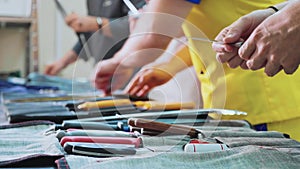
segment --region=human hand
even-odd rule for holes
[[[145,96],[149,91],[155,87],[163,84],[169,81],[173,77],[171,74],[164,70],[156,67],[151,67],[143,69],[142,70],[135,75],[135,76],[130,82],[124,91],[130,95],[141,97]]]
[[[69,14],[71,15],[66,16],[65,20],[66,24],[72,28],[75,32],[84,32],[97,31],[99,29],[98,25],[96,21],[96,17],[90,16],[79,16],[79,15],[75,13]]]
[[[253,30],[265,19],[269,16],[273,14],[275,12],[271,9],[267,9],[263,10],[258,10],[248,14],[242,17],[229,26],[225,28],[219,33],[215,39],[215,40],[224,42],[226,44],[217,43],[213,42],[213,48],[217,53],[216,57],[219,61],[223,63],[227,63],[229,67],[234,68],[241,66],[241,68],[246,69],[248,68],[245,61],[239,56],[239,48],[236,47],[232,45],[228,45],[231,43],[235,43],[239,41],[243,41],[247,39]],[[245,44],[243,44],[242,47],[245,47]]]
[[[48,65],[46,65],[45,71],[44,69],[44,74],[47,75],[51,75],[53,76],[58,74],[63,68],[64,67],[60,64],[56,62],[53,63]]]
[[[109,95],[114,91],[124,86],[131,76],[134,70],[130,68],[126,68],[122,66],[112,58],[106,60],[100,61],[97,65],[95,76],[94,76],[92,81],[97,89],[103,90],[103,91],[105,95]]]
[[[49,75],[56,75],[63,69],[70,64],[76,61],[78,57],[76,52],[72,50],[65,52],[65,55],[58,60],[51,64],[47,65],[45,69],[44,74]]]
[[[243,47],[241,47],[239,52],[240,56],[247,61],[247,65],[250,69],[255,70],[265,67],[265,73],[269,76],[274,76],[283,69],[287,74],[291,74],[296,71],[299,65],[300,61],[300,50],[299,46],[300,42],[300,23],[297,21],[300,20],[300,13],[299,8],[300,4],[298,1],[298,5],[291,5],[287,8],[283,8],[280,12],[273,15],[268,18],[256,28],[248,39],[245,43]]]

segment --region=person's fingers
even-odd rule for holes
[[[241,58],[245,60],[249,60],[252,56],[252,55],[256,50],[256,44],[251,41],[251,39],[249,40],[250,39],[246,40],[240,48],[239,47],[238,53]]]
[[[51,71],[52,66],[51,68],[50,64],[48,67],[47,65],[44,71],[44,74],[48,75]]]
[[[245,60],[243,60],[240,66],[241,68],[245,70],[249,69],[247,65]]]
[[[108,86],[104,89],[103,88],[104,96],[111,96],[113,91],[111,86],[110,85]]]
[[[237,42],[240,38],[242,33],[240,29],[239,31],[239,28],[231,28],[227,33],[227,35],[223,38],[223,42],[226,43],[233,43]]]
[[[105,82],[100,83],[96,80],[95,82],[94,80],[94,84],[96,88],[102,90],[106,90],[109,83],[107,82],[103,83]]]
[[[141,97],[143,97],[147,95],[152,88],[147,85],[144,85],[142,89],[140,90],[139,91],[136,95],[136,96]]]
[[[235,56],[237,55],[238,48],[233,48],[232,52],[223,52],[217,53],[217,57],[218,61],[220,61],[222,63],[228,62],[230,60]]]
[[[137,94],[140,90],[144,88],[144,86],[149,82],[144,80],[144,76],[140,76],[137,80],[135,84],[135,85],[130,92],[131,95],[137,95]]]
[[[215,51],[218,52],[232,52],[234,48],[230,45],[227,45],[223,43],[223,42],[224,37],[226,37],[228,32],[228,28],[225,28],[216,36],[215,41],[216,42],[213,42],[212,46]]]
[[[45,74],[48,75],[57,75],[59,72],[61,70],[56,67],[54,66],[56,65],[51,65],[47,67],[45,71]]]
[[[288,74],[292,74],[297,70],[299,65],[297,63],[296,65],[284,66],[283,67],[285,73]]]
[[[228,27],[227,28],[228,30],[226,35],[223,39],[223,42],[228,43],[234,43],[240,40],[240,39],[245,32],[247,32],[247,31],[251,25],[251,20],[246,17],[242,17],[236,21]]]
[[[75,20],[77,21],[72,22],[69,26],[76,32],[81,32],[81,22],[79,20]]]
[[[234,55],[235,57],[235,54],[233,53],[217,53],[216,57],[218,61],[222,63],[226,63],[227,62],[233,58]]]
[[[77,20],[78,19],[78,15],[74,13],[71,14],[67,16],[66,15],[65,21],[67,25],[71,25],[72,23],[73,22]]]
[[[223,43],[213,42],[212,47],[215,52],[220,52],[218,53],[225,52],[233,52],[234,48],[233,46],[224,44]]]
[[[231,68],[236,68],[242,64],[243,60],[237,55],[235,56],[229,61],[228,61],[227,65]]]
[[[138,86],[134,86],[129,94],[135,96],[137,96],[137,92],[138,94],[143,87],[143,85],[136,85]]]
[[[96,77],[93,81],[94,84],[97,89],[106,90],[107,86],[109,86],[111,81],[111,80],[110,76],[104,76],[106,77],[97,78]]]
[[[131,93],[134,88],[138,83],[138,75],[134,77],[128,84],[124,90],[125,93],[131,94]]]
[[[266,66],[267,62],[267,59],[263,57],[256,57],[256,58],[248,60],[246,63],[248,68],[252,70],[257,70],[262,68]]]
[[[152,84],[156,82],[155,81],[153,78],[154,75],[155,77],[155,74],[153,74],[153,70],[149,69],[150,70],[143,70],[141,74],[137,75],[132,84],[130,89],[129,90],[129,94],[131,95],[142,96],[146,95],[148,91],[152,89],[155,84]]]
[[[57,69],[51,69],[50,74],[51,75],[57,75],[58,71]]]
[[[277,54],[276,56],[272,57],[273,62],[277,62],[279,64],[283,67],[285,73],[288,74],[292,74],[298,69],[299,65],[299,60],[297,60],[297,57],[293,57],[292,55],[283,56],[285,55],[279,55]]]
[[[253,70],[257,70],[261,68],[266,66],[267,62],[271,62],[275,63],[276,61],[275,62],[271,60],[267,59],[269,58],[273,58],[272,57],[268,57],[268,58],[266,57],[270,54],[268,54],[268,50],[264,50],[267,48],[261,47],[260,48],[256,48],[255,53],[254,51],[252,55],[251,53],[251,58],[247,61],[247,65],[249,69]]]
[[[275,75],[282,70],[282,66],[274,62],[269,62],[271,61],[267,62],[266,66],[265,67],[265,71],[264,71],[267,75],[271,77]]]
[[[215,41],[212,45],[213,50],[216,52],[225,52],[224,45],[223,45],[219,43],[215,43]]]
[[[93,82],[93,86],[97,89],[103,91],[103,96],[107,96],[111,95],[111,81],[112,80],[108,79],[104,81],[103,79],[99,80],[101,79],[96,79],[91,82]]]

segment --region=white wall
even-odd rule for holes
[[[4,72],[17,71],[25,72],[25,62],[26,52],[25,48],[27,40],[28,32],[25,28],[7,28],[4,27],[0,28],[0,38],[1,36],[0,43],[0,71]]]
[[[39,33],[38,31],[39,39],[39,65],[40,72],[43,72],[46,65],[53,62],[63,56],[65,52],[71,49],[76,42],[77,38],[73,31],[67,26],[65,24],[60,14],[56,9],[54,0],[38,0],[38,13]],[[174,101],[195,101],[201,108],[201,97],[199,93],[199,85],[195,79],[195,73],[191,73],[192,69],[179,73],[173,80],[166,84],[153,90],[150,94],[152,97],[163,102]],[[24,29],[11,29],[13,30],[0,29],[0,35],[1,39],[0,44],[0,63],[1,69],[10,70],[15,70],[19,68],[24,69],[25,48],[26,44],[25,38],[28,35]],[[75,76],[76,78],[81,77],[87,78],[92,72],[92,62],[86,63],[82,61],[78,61],[77,63],[70,66],[61,73],[60,76],[71,78]],[[76,12],[83,15],[86,15],[86,0],[59,0],[68,12]],[[74,71],[77,73],[74,75]]]
[[[39,53],[39,69],[42,74],[46,65],[53,62],[57,59],[63,56],[65,52],[71,49],[76,42],[77,38],[73,31],[67,26],[65,24],[60,14],[57,10],[55,5],[54,0],[38,0],[38,19]],[[28,31],[24,28],[7,28],[0,25],[0,71],[10,71],[21,70],[24,76],[25,68],[25,62],[26,50]],[[60,76],[71,78],[75,69],[76,69],[76,76],[82,77],[86,77],[90,74],[92,66],[91,62],[87,63],[80,61],[76,63],[77,66],[74,64],[63,71]],[[78,0],[74,1],[66,0],[59,0],[65,8],[66,8],[67,12],[75,12],[84,15],[86,14],[86,0]]]
[[[51,63],[63,56],[64,53],[71,49],[76,42],[77,38],[75,34],[64,22],[61,15],[56,8],[54,0],[38,0],[38,11],[39,33],[39,41],[40,61],[39,59],[40,67],[40,72],[44,72],[43,71],[46,65]],[[69,66],[59,75],[68,78],[72,78],[74,70],[76,69],[75,77],[87,77],[91,73],[92,63],[90,62],[86,63],[81,60],[74,64]],[[68,13],[75,12],[82,15],[86,14],[86,0],[59,0]]]

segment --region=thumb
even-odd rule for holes
[[[240,19],[239,19],[230,26],[229,25],[228,31],[224,38],[223,39],[224,42],[227,43],[234,43],[240,40],[242,35],[249,29],[249,24],[251,23],[247,23],[247,21]]]

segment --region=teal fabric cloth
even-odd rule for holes
[[[62,157],[64,155],[64,151],[55,136],[56,135],[44,135],[44,132],[50,128],[53,124],[46,122],[29,122],[27,123],[18,124],[12,125],[0,126],[0,167],[7,166],[15,165],[17,163],[21,163],[24,161],[32,160],[31,161],[33,165],[39,163],[39,160],[42,159],[49,158],[50,162],[53,159]]]
[[[119,169],[131,169],[135,168],[144,169],[167,169],[165,168],[180,169],[202,168],[209,169],[207,168],[220,169],[251,169],[266,168],[273,169],[277,168],[284,169],[299,169],[300,165],[300,159],[279,151],[272,149],[261,148],[254,146],[244,146],[246,147],[235,148],[227,151],[223,151],[208,153],[192,153],[176,152],[154,153],[145,157],[132,157],[116,158],[109,160],[105,159],[103,160],[89,157],[69,156],[66,157],[67,160],[71,169],[73,168],[106,169],[118,168]]]
[[[192,153],[183,151],[183,146],[191,140],[187,136],[178,136],[143,137],[144,148],[140,150],[137,154],[133,156],[106,158],[101,158],[67,155],[66,159],[71,169],[83,168],[96,169],[100,168],[105,169],[117,168],[120,169],[130,169],[134,168],[145,169],[163,169],[167,168],[178,169],[204,168],[223,169],[255,169],[259,168],[270,169],[278,168],[283,169],[300,169],[300,143],[294,140],[287,138],[284,134],[277,132],[257,132],[247,127],[223,127],[201,126],[203,127],[196,127],[203,132],[207,137],[199,140],[213,143],[220,142],[229,145],[229,150],[203,153]]]
[[[41,74],[35,73],[30,73],[27,78],[28,80],[27,84],[30,85],[38,85],[53,86],[57,87],[61,90],[67,92],[78,93],[89,92],[93,92],[96,90],[95,89],[87,79],[83,80],[81,80],[76,77],[75,77],[72,79],[67,79],[56,76],[49,76]]]

